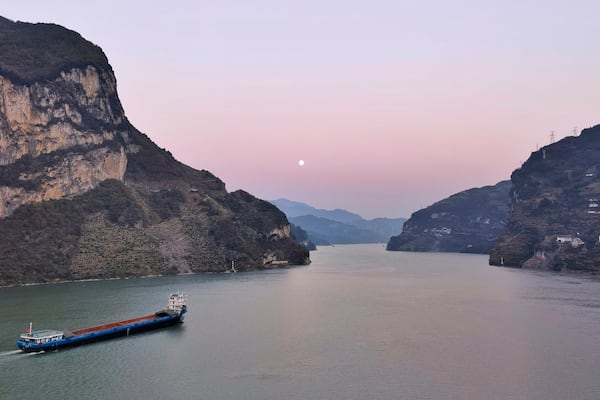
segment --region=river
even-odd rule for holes
[[[488,267],[487,256],[439,253],[386,252],[382,244],[323,247],[311,253],[312,265],[264,272],[179,276],[0,288],[0,399],[246,399],[363,399],[600,399],[600,281],[592,277]],[[16,351],[15,341],[32,320],[34,328],[74,329],[146,314],[164,307],[169,293],[180,290],[187,293],[189,312],[183,325],[51,353],[27,354]]]

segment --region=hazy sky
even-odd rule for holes
[[[552,130],[558,139],[600,122],[600,1],[376,1],[327,0],[263,1],[129,1],[125,0],[45,1],[20,0],[3,3],[1,14],[10,19],[31,22],[53,22],[75,30],[104,49],[116,74],[120,99],[131,122],[181,161],[199,169],[207,169],[225,181],[229,191],[241,188],[265,199],[288,198],[323,208],[345,208],[369,218],[380,216],[404,216],[456,192],[473,187],[493,184],[508,177],[538,147],[549,143]]]

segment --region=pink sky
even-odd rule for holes
[[[103,48],[116,74],[121,101],[131,122],[181,161],[196,168],[209,170],[226,182],[228,190],[244,189],[264,199],[287,198],[322,208],[344,208],[369,218],[409,216],[412,212],[459,191],[504,180],[539,146],[548,144],[550,131],[555,131],[557,139],[600,122],[600,54],[598,50],[600,3],[589,1],[309,1],[98,1],[77,2],[62,0],[51,2],[23,0],[3,5],[3,16],[14,20],[57,23],[74,30]]]

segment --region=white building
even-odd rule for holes
[[[573,240],[573,236],[571,235],[558,235],[556,239],[557,242],[560,243],[571,243]]]

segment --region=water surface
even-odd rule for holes
[[[0,399],[63,398],[109,399],[359,399],[600,399],[600,282],[589,277],[522,271],[487,266],[487,256],[388,252],[380,245],[321,247],[311,254],[312,266],[265,272],[212,275],[201,275],[73,283],[0,289]],[[189,312],[182,326],[50,353],[26,354],[15,351],[15,340],[32,320],[36,328],[74,329],[141,315],[162,308],[170,291],[184,290],[188,296]]]

